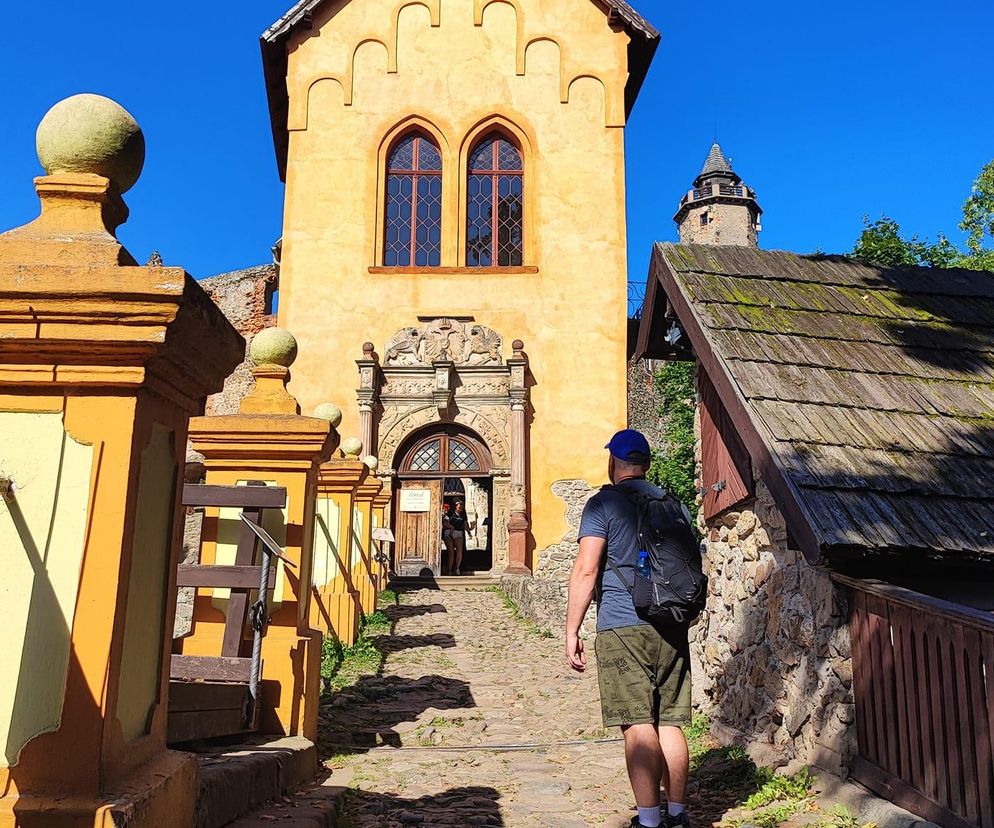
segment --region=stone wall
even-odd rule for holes
[[[813,764],[837,774],[844,773],[855,750],[850,645],[844,594],[831,581],[826,569],[809,565],[789,544],[784,519],[762,481],[756,481],[756,500],[739,511],[726,513],[710,524],[705,545],[705,570],[711,580],[707,607],[691,633],[695,709],[711,717],[715,733],[722,741],[744,743],[763,764],[796,768]]]
[[[565,627],[569,577],[578,551],[577,535],[584,505],[598,490],[582,479],[556,482],[552,487],[553,493],[567,504],[566,521],[569,529],[560,542],[541,551],[537,557],[537,562],[533,576],[504,575],[501,584],[504,591],[517,603],[523,614],[557,636],[562,636]],[[592,605],[581,630],[585,635],[593,633],[595,625],[595,609]]]
[[[653,378],[654,360],[633,360],[628,362],[628,427],[642,432],[653,446],[659,446],[662,441],[662,418],[660,413],[661,403]]]
[[[278,272],[275,264],[267,264],[222,274],[202,280],[201,285],[239,332],[248,340],[262,329],[275,325],[275,316],[271,311],[272,297],[278,286]],[[226,379],[223,391],[208,398],[206,414],[216,415],[237,413],[242,398],[251,390],[252,381],[249,364],[246,360]]]

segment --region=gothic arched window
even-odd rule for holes
[[[467,200],[467,245],[466,258],[468,267],[498,267],[519,266],[523,265],[523,160],[520,150],[501,133],[494,132],[486,135],[474,146],[469,156]]]
[[[387,161],[384,265],[390,267],[436,267],[440,265],[441,243],[442,177],[442,160],[437,144],[423,132],[413,132],[400,139],[391,150]]]

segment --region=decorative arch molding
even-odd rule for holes
[[[530,37],[524,47],[522,55],[522,60],[517,73],[520,77],[527,75],[527,67],[528,53],[531,48],[537,44],[542,43],[553,43],[557,48],[560,83],[565,71],[566,61],[566,48],[556,37],[545,35]]]
[[[561,95],[561,103],[570,104],[570,94],[574,85],[578,82],[585,79],[596,81],[599,85],[602,93],[604,110],[605,125],[609,127],[624,126],[625,120],[623,102],[620,102],[619,96],[610,94],[602,78],[592,73],[582,73],[574,76],[567,83],[565,74],[561,75],[562,82]]]

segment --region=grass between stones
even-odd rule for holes
[[[814,777],[807,768],[792,776],[777,775],[773,770],[756,765],[741,746],[720,746],[710,735],[710,722],[705,716],[698,716],[686,732],[691,753],[691,773],[690,794],[692,814],[699,824],[716,824],[725,828],[800,828],[876,828],[871,824],[861,824],[844,806],[836,805],[825,809],[814,790]]]
[[[361,618],[359,635],[354,645],[345,648],[334,636],[326,636],[322,641],[321,676],[324,694],[333,693],[355,684],[361,676],[378,673],[384,661],[384,654],[376,645],[374,639],[378,636],[392,633],[392,622],[381,610]],[[379,594],[378,606],[397,605],[399,601],[397,594],[389,589]]]
[[[528,632],[541,638],[550,639],[554,637],[553,633],[546,629],[542,628],[524,615],[515,601],[499,586],[494,585],[486,588],[486,591],[498,595],[507,609],[510,610],[514,617],[525,627]]]

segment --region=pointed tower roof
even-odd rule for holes
[[[732,168],[725,156],[718,143],[716,141],[711,147],[707,157],[699,175],[702,176],[718,173],[733,173]]]

